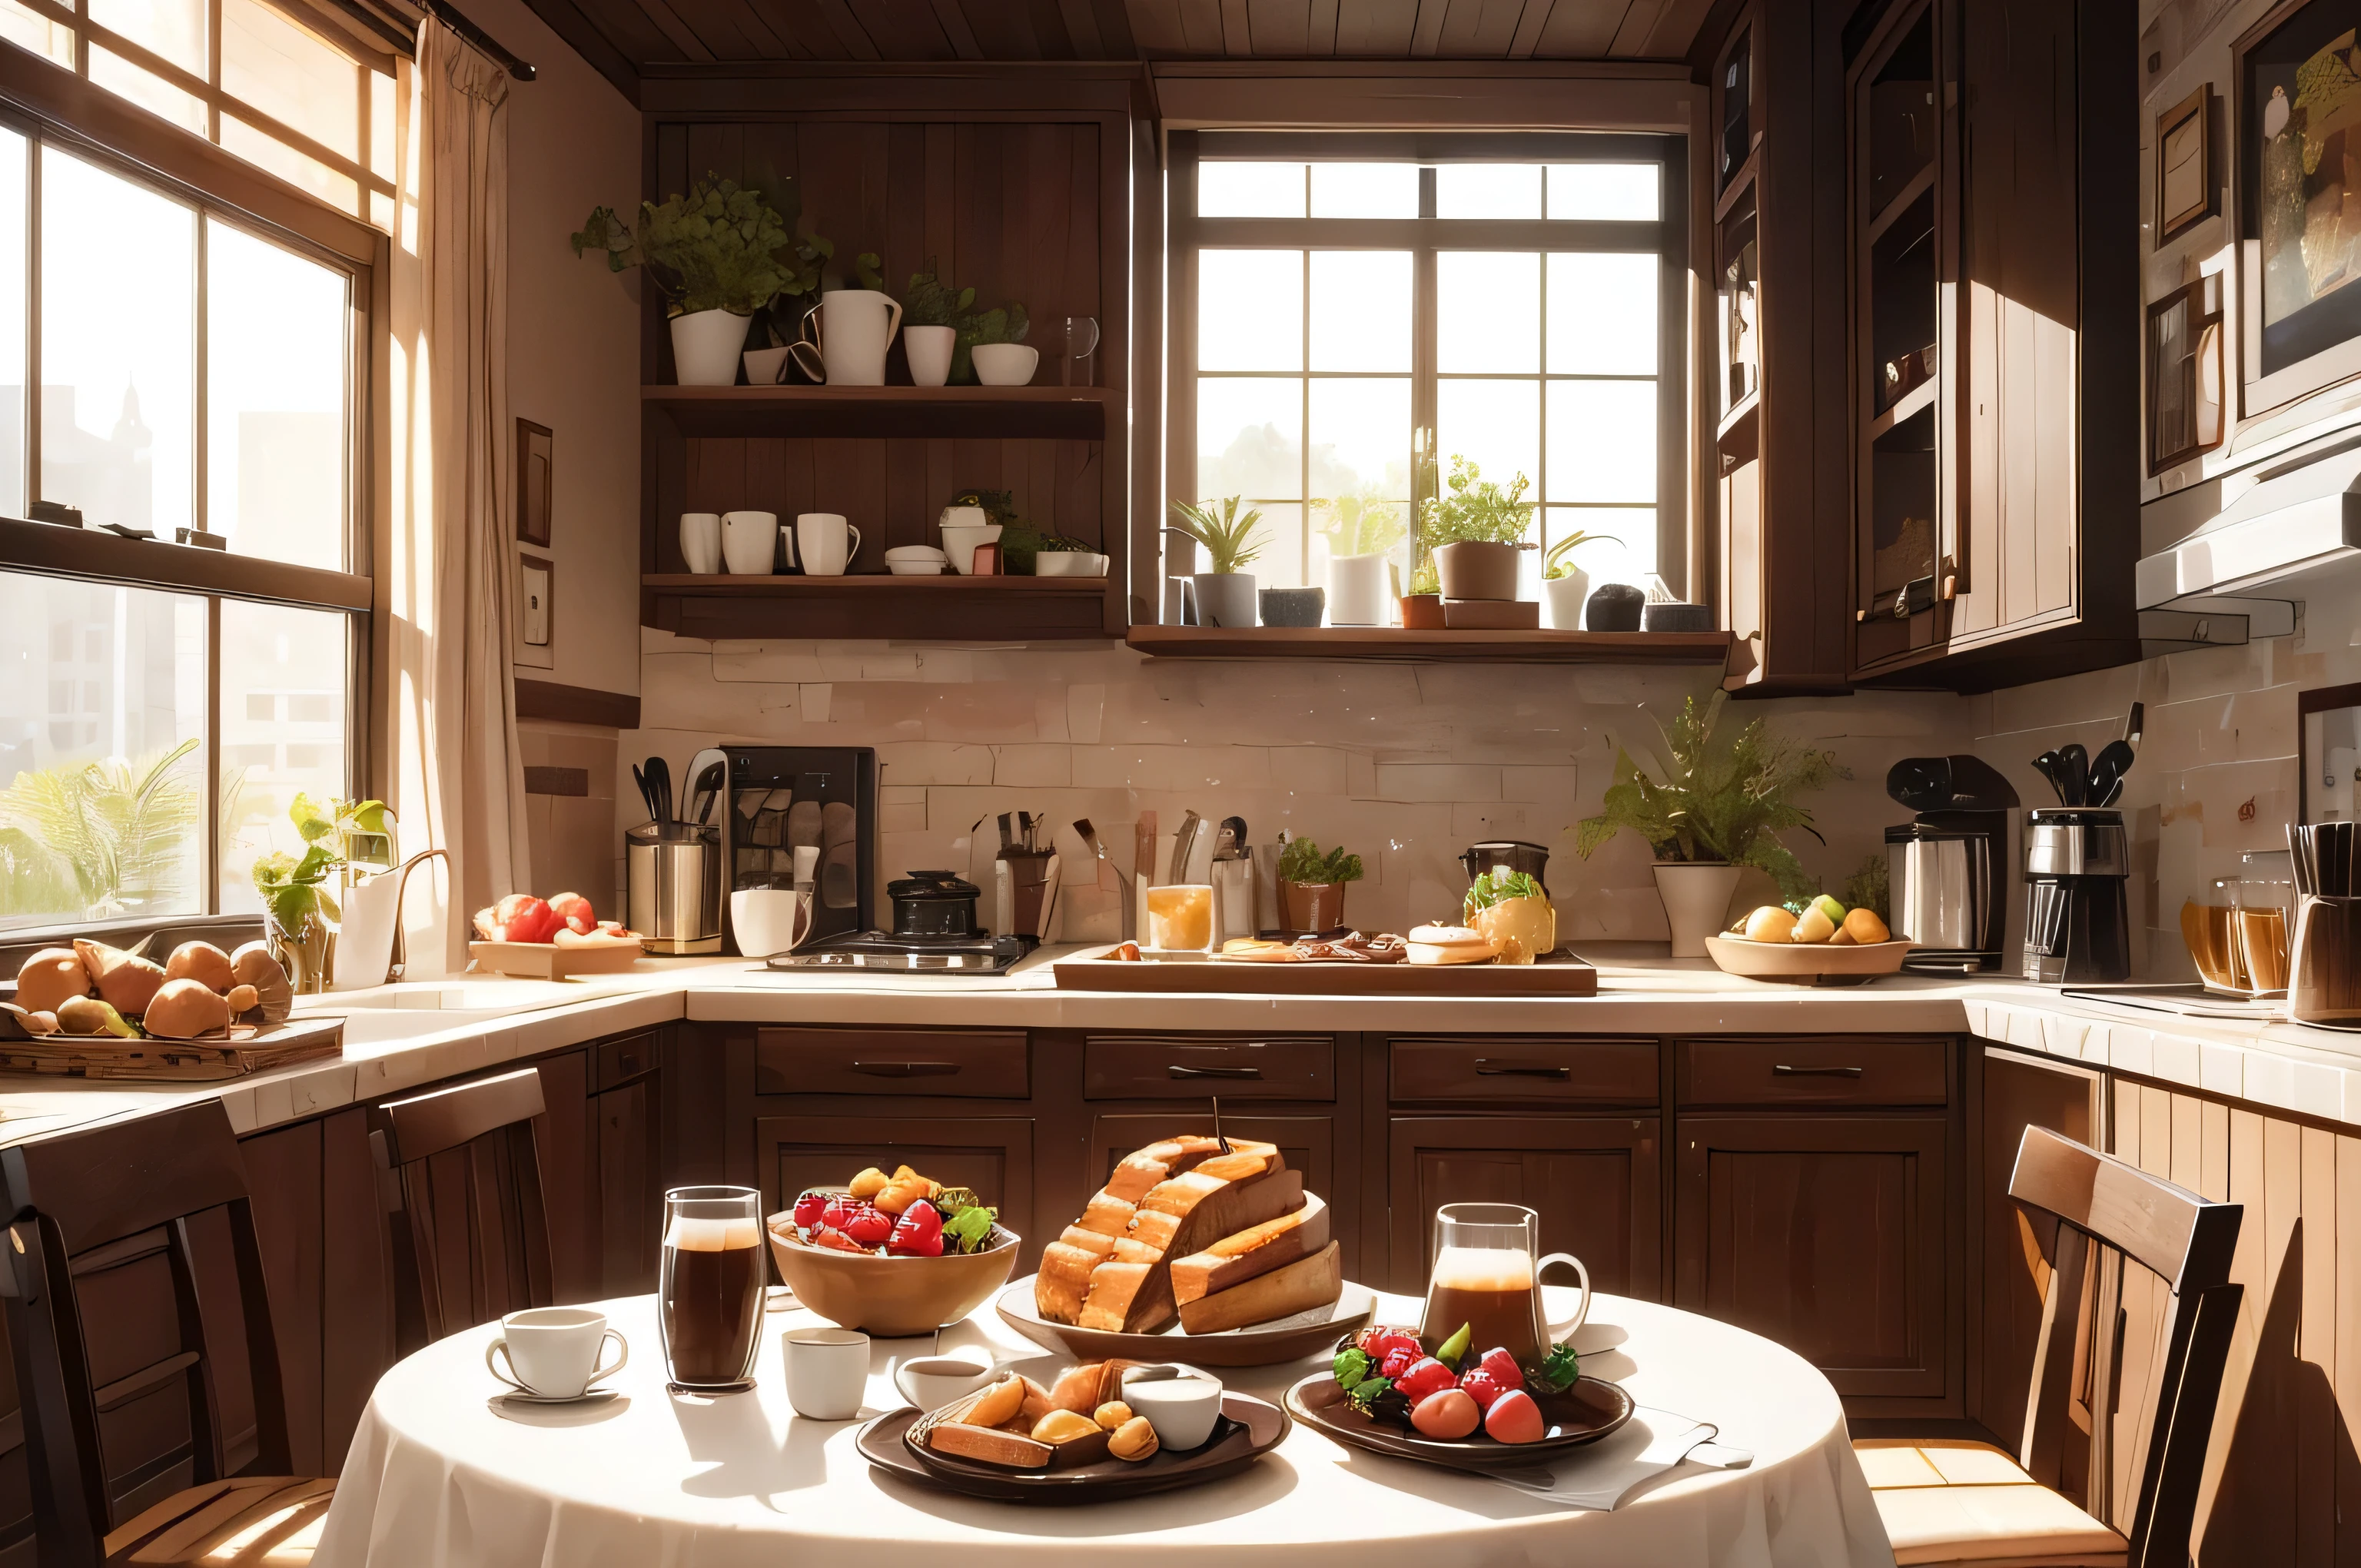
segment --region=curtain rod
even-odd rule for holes
[[[445,0],[415,0],[421,9],[436,16],[464,39],[488,55],[514,79],[530,82],[537,78],[535,68],[508,49]],[[360,0],[326,0],[335,8],[405,56],[415,56],[415,37]]]

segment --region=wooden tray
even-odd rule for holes
[[[1364,1414],[1352,1407],[1332,1374],[1323,1370],[1303,1378],[1289,1388],[1283,1398],[1289,1412],[1308,1426],[1336,1441],[1372,1452],[1462,1469],[1516,1468],[1545,1464],[1565,1451],[1596,1442],[1626,1425],[1636,1409],[1635,1401],[1620,1385],[1585,1376],[1561,1393],[1535,1393],[1545,1424],[1543,1438],[1527,1444],[1505,1443],[1480,1434],[1455,1441],[1433,1440]]]
[[[1342,995],[1468,997],[1585,997],[1598,994],[1598,971],[1577,957],[1565,953],[1527,965],[1498,964],[1424,965],[1360,962],[1263,962],[1158,959],[1126,962],[1093,956],[1067,959],[1051,966],[1060,990],[1131,992],[1199,992],[1268,995]]]
[[[1241,1367],[1277,1365],[1330,1349],[1340,1333],[1355,1332],[1373,1316],[1376,1297],[1367,1288],[1345,1280],[1339,1299],[1329,1307],[1257,1325],[1204,1335],[1190,1335],[1176,1326],[1157,1334],[1099,1330],[1049,1321],[1035,1310],[1035,1275],[1011,1282],[994,1299],[996,1314],[1019,1333],[1049,1350],[1069,1352],[1082,1359],[1119,1358],[1154,1362],[1176,1362],[1205,1367]]]
[[[249,1025],[236,1026],[246,1037],[188,1040],[126,1039],[111,1036],[60,1036],[0,1039],[0,1071],[116,1080],[206,1081],[230,1079],[341,1054],[343,1017],[324,1017],[291,1021],[256,1030]]]
[[[1185,1453],[1160,1452],[1138,1463],[1113,1458],[1062,1471],[1020,1471],[923,1452],[906,1440],[908,1430],[922,1418],[908,1406],[873,1419],[858,1434],[856,1447],[877,1468],[919,1483],[981,1498],[1032,1504],[1081,1504],[1126,1498],[1203,1484],[1240,1473],[1283,1440],[1293,1424],[1286,1411],[1258,1398],[1224,1391],[1222,1415],[1207,1442]]]
[[[560,980],[581,974],[600,974],[628,971],[645,950],[639,943],[605,945],[585,948],[560,947],[554,943],[498,942],[477,940],[469,942],[469,953],[478,970],[518,978]]]

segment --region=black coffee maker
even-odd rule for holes
[[[1917,813],[1912,821],[1885,828],[1891,932],[1916,943],[1903,967],[1919,972],[1960,974],[2000,970],[2006,915],[2006,874],[2009,820],[2020,799],[2005,778],[1972,754],[1904,759],[1893,767],[1886,781],[1889,797]]]
[[[2123,981],[2130,977],[2129,923],[2127,910],[2128,846],[2120,811],[2098,807],[2065,806],[2030,811],[2026,832],[2026,917],[2021,973],[2024,979],[2042,984],[2073,985]]]

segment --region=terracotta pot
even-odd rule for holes
[[[1438,595],[1423,594],[1403,597],[1400,600],[1402,628],[1406,630],[1444,630],[1445,624],[1442,599]]]
[[[1671,930],[1673,958],[1708,958],[1706,938],[1723,930],[1728,909],[1738,886],[1742,868],[1723,862],[1658,862],[1653,868]]]
[[[1320,933],[1343,927],[1345,883],[1303,883],[1282,880],[1280,883],[1282,924],[1287,930],[1298,933]]]
[[[1433,552],[1444,599],[1515,600],[1518,597],[1519,546],[1510,544],[1462,541],[1442,545]]]

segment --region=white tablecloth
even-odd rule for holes
[[[876,1474],[853,1446],[859,1422],[824,1423],[796,1418],[785,1400],[781,1332],[816,1321],[799,1310],[769,1317],[753,1392],[707,1402],[668,1396],[652,1297],[605,1304],[631,1347],[619,1398],[600,1405],[524,1407],[496,1400],[482,1353],[497,1324],[453,1335],[397,1365],[379,1384],[350,1448],[315,1568],[799,1568],[1077,1563],[1237,1568],[1317,1563],[1367,1568],[1579,1563],[1767,1568],[1890,1568],[1893,1559],[1830,1384],[1805,1361],[1760,1336],[1670,1308],[1601,1295],[1581,1338],[1585,1372],[1619,1380],[1642,1403],[1719,1425],[1721,1442],[1756,1454],[1747,1470],[1678,1469],[1647,1484],[1611,1513],[1565,1508],[1484,1479],[1347,1449],[1301,1425],[1246,1475],[1192,1489],[1114,1504],[1052,1508],[982,1502]],[[933,1352],[928,1340],[875,1341],[865,1418],[900,1404],[888,1376],[899,1360]],[[939,1336],[944,1346],[988,1343],[1007,1357],[1039,1353],[986,1310]],[[1221,1374],[1231,1386],[1274,1399],[1316,1362]],[[1380,1296],[1380,1321],[1416,1321],[1416,1301]]]

